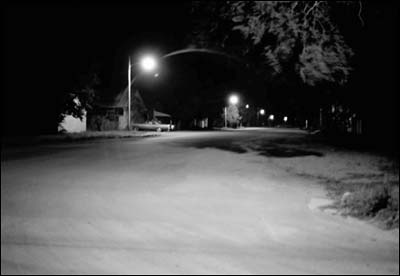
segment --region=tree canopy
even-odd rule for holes
[[[191,37],[192,44],[196,46],[222,49],[240,56],[244,56],[264,72],[264,76],[269,79],[299,80],[306,85],[313,86],[320,84],[330,84],[341,85],[347,82],[352,68],[350,60],[353,54],[352,50],[346,43],[330,13],[331,5],[328,1],[234,1],[206,2],[194,1],[192,11],[195,22],[195,29]]]
[[[226,119],[230,126],[236,126],[241,118],[240,113],[239,115],[239,110],[237,106],[233,104],[231,104],[227,107],[226,112]]]
[[[100,83],[97,73],[88,73],[83,75],[82,75],[76,88],[70,93],[65,94],[61,106],[61,110],[59,114],[59,121],[62,121],[65,115],[71,115],[82,120],[83,116],[84,116],[86,111],[90,110],[95,99],[97,90]]]

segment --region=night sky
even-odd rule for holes
[[[46,131],[52,122],[51,117],[56,111],[53,103],[67,91],[72,91],[80,75],[93,69],[100,72],[102,94],[118,93],[126,84],[127,56],[139,52],[143,49],[150,49],[163,53],[182,48],[185,36],[187,23],[187,5],[180,3],[152,3],[146,0],[146,4],[135,1],[133,5],[123,4],[119,5],[101,4],[9,4],[3,7],[3,56],[4,87],[2,95],[2,122],[7,130],[15,130],[24,125],[31,129],[33,124],[38,131]]]
[[[106,96],[114,95],[126,87],[127,57],[131,53],[133,57],[145,49],[149,49],[161,55],[189,46],[186,38],[192,27],[189,12],[191,2],[140,2],[136,1],[132,4],[6,4],[2,8],[2,62],[3,68],[2,111],[2,131],[8,133],[29,133],[33,134],[47,132],[53,130],[57,109],[55,103],[67,92],[71,92],[76,86],[79,76],[91,70],[95,70],[100,73],[101,93]],[[398,7],[387,4],[364,4],[363,17],[366,25],[362,26],[354,12],[337,15],[342,20],[338,23],[348,42],[356,53],[354,63],[355,71],[346,93],[352,93],[354,101],[365,101],[365,109],[378,113],[384,112],[386,116],[394,117],[387,124],[397,124],[396,118],[397,97],[395,92],[397,87],[398,11]],[[147,99],[156,105],[161,105],[165,112],[173,112],[179,100],[184,103],[187,98],[200,97],[211,104],[222,103],[225,91],[236,88],[250,101],[263,101],[264,95],[257,79],[250,74],[225,60],[198,55],[189,57],[178,57],[169,61],[168,70],[161,72],[157,82],[145,78],[138,84]],[[201,95],[201,91],[214,89],[222,92],[214,94]],[[210,73],[214,78],[207,78]]]

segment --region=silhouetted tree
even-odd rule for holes
[[[303,83],[312,86],[322,83],[344,84],[348,79],[351,69],[349,59],[354,54],[343,38],[329,13],[331,4],[326,1],[297,1],[293,2],[285,1],[228,1],[202,2],[194,1],[192,10],[196,26],[191,38],[193,46],[219,48],[246,57],[262,67],[267,78],[280,78],[291,79],[300,78]]]
[[[228,106],[226,112],[226,116],[227,122],[228,122],[230,126],[236,127],[238,124],[241,118],[238,107],[236,105],[232,105],[232,104]]]
[[[71,92],[66,94],[64,97],[62,106],[59,115],[59,122],[61,122],[66,115],[71,115],[77,118],[82,119],[85,114],[85,112],[91,109],[95,99],[98,86],[100,82],[98,75],[95,73],[89,73],[81,76],[79,83],[75,89]]]

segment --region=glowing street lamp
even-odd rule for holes
[[[239,100],[239,97],[236,95],[231,95],[229,98],[229,103],[234,105],[238,104]]]
[[[150,55],[146,55],[141,58],[139,64],[142,71],[142,72],[147,73],[153,72],[158,66],[156,58]],[[131,58],[129,55],[128,76],[128,130],[131,130],[131,87],[136,78],[136,75],[132,80],[132,67]],[[156,73],[154,77],[158,77],[158,73]]]
[[[229,96],[229,99],[228,100],[230,104],[235,105],[239,103],[239,97],[237,95],[233,94],[234,95]],[[225,124],[225,129],[227,126],[227,107],[225,106],[224,110]]]
[[[140,63],[141,67],[144,72],[150,72],[154,71],[157,66],[157,62],[155,58],[152,56],[145,56],[141,59]]]
[[[260,115],[263,116],[265,115],[265,110],[263,109],[259,109],[257,113],[257,125],[260,125]]]
[[[249,109],[249,104],[246,104],[245,107],[247,109]]]

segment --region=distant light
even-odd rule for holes
[[[265,113],[265,111],[266,110],[262,109],[259,111],[261,115],[264,115]]]
[[[249,107],[249,105],[247,103],[245,107],[247,110]]]
[[[156,77],[159,77],[159,73],[155,73],[154,76],[154,77],[158,78]]]
[[[288,117],[286,116],[285,115],[283,119],[285,123],[286,122],[288,121]]]
[[[231,95],[229,98],[229,102],[234,105],[236,105],[239,101],[239,97],[236,95]]]
[[[140,64],[142,69],[146,72],[150,72],[154,70],[157,66],[157,63],[155,58],[151,56],[146,56],[142,58]]]
[[[272,113],[269,117],[269,120],[274,120],[274,115]]]

